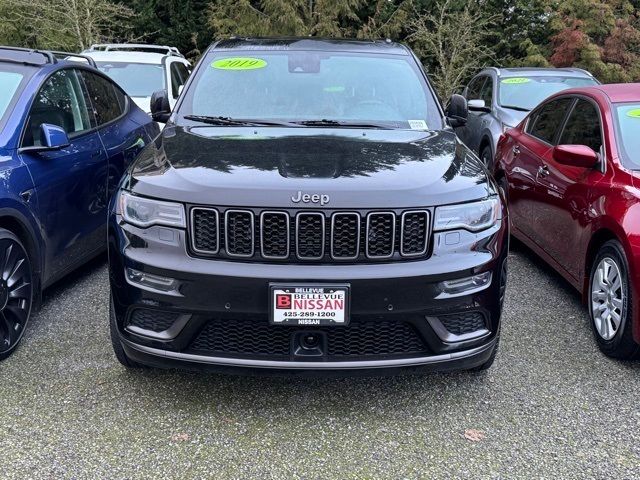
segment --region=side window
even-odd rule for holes
[[[552,145],[556,134],[561,127],[567,110],[573,101],[573,98],[562,98],[548,103],[539,108],[529,121],[526,132],[531,135]]]
[[[580,99],[576,104],[568,119],[564,130],[560,139],[560,144],[569,144],[584,145],[588,146],[598,153],[600,153],[602,146],[602,140],[599,115],[597,108],[590,102]]]
[[[110,81],[100,76],[88,71],[83,71],[83,75],[91,100],[95,114],[97,125],[100,126],[117,118],[124,113],[126,102],[125,97],[121,90]]]
[[[89,102],[82,87],[82,82],[76,69],[64,69],[53,74],[44,84],[36,96],[30,111],[27,126],[23,140],[22,146],[40,146],[40,124],[47,123],[63,127],[71,139],[93,127]]]
[[[475,99],[479,99],[481,90],[486,79],[485,75],[484,76],[477,77],[471,81],[468,87],[466,96],[467,100]]]
[[[180,87],[185,84],[189,75],[189,71],[187,69],[184,64],[177,62],[173,62],[170,66],[171,82],[172,94],[173,98],[177,98],[179,95]]]
[[[485,105],[490,108],[492,104],[493,88],[493,82],[492,78],[488,77],[487,76],[487,80],[484,84],[480,92],[479,98],[485,101]]]

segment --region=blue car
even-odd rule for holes
[[[42,290],[106,249],[106,227],[108,202],[126,166],[159,133],[157,125],[112,81],[92,66],[94,61],[73,54],[0,47],[0,361],[10,355],[19,343],[33,309],[38,306]]]

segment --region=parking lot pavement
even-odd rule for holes
[[[318,379],[225,376],[166,371],[125,371],[113,358],[107,330],[107,268],[102,258],[48,291],[42,309],[33,319],[20,350],[0,366],[0,442],[2,478],[534,478],[597,478],[634,479],[640,477],[640,363],[623,363],[607,359],[598,352],[590,335],[586,312],[574,291],[521,245],[513,247],[501,349],[493,368],[485,374],[462,373],[380,378]]]

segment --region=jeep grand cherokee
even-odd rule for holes
[[[155,92],[152,102],[154,119],[168,122],[160,136],[142,152],[123,179],[110,216],[111,333],[117,359],[126,366],[188,367],[245,371],[255,369],[295,372],[489,368],[496,353],[505,283],[508,234],[506,211],[496,185],[479,160],[457,139],[451,127],[465,123],[466,100],[454,95],[445,115],[416,57],[406,47],[386,41],[354,41],[306,39],[231,39],[218,42],[208,49],[188,82],[173,112],[169,112],[166,92]]]

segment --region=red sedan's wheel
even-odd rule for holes
[[[628,263],[624,252],[619,242],[613,240],[605,243],[601,248],[592,265],[590,280],[590,292],[589,307],[592,327],[596,341],[603,353],[611,357],[622,359],[631,359],[640,351],[640,346],[633,339],[633,320],[632,297],[628,276]]]

